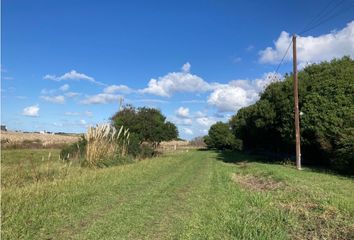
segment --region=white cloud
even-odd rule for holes
[[[118,92],[123,92],[127,93],[131,91],[131,90],[128,86],[124,85],[111,85],[105,88],[104,89],[104,93],[110,93],[110,94]]]
[[[65,93],[65,96],[69,98],[73,98],[82,95],[80,93],[74,92],[69,92]]]
[[[101,93],[96,95],[86,97],[85,99],[80,102],[83,104],[105,104],[115,102],[117,102],[117,106],[119,101],[119,99],[122,97],[119,95],[105,93]]]
[[[46,94],[44,95],[52,94],[56,92],[56,90],[54,89],[46,90],[48,89],[42,89],[41,92],[41,94]]]
[[[193,131],[189,128],[183,128],[184,133],[188,135],[193,135]]]
[[[59,104],[64,104],[65,102],[65,97],[61,95],[57,95],[59,96],[41,96],[40,98],[48,102]]]
[[[81,114],[78,112],[65,112],[64,114],[67,116],[78,116]]]
[[[197,118],[196,120],[198,124],[204,127],[205,127],[209,128],[212,124],[216,123],[216,120],[210,117],[199,117],[201,118]]]
[[[252,80],[235,80],[231,81],[227,84],[214,84],[214,89],[209,96],[207,101],[209,105],[211,105],[217,108],[219,112],[236,112],[241,108],[247,106],[256,102],[259,98],[259,93],[267,86],[272,82],[279,81],[281,78],[280,74],[268,73],[264,74],[263,78]]]
[[[181,107],[179,107],[176,111],[176,116],[182,118],[188,118],[189,116],[189,108]]]
[[[165,97],[169,97],[173,94],[179,92],[203,92],[209,90],[209,84],[203,80],[203,79],[196,75],[189,73],[191,67],[189,63],[185,63],[182,68],[182,72],[171,72],[164,76],[157,79],[151,79],[148,84],[147,88],[140,90],[141,93],[147,93]]]
[[[72,71],[66,73],[61,76],[52,75],[48,74],[43,77],[43,79],[48,80],[58,81],[69,80],[82,80],[97,84],[98,85],[106,86],[106,84],[96,81],[94,78],[87,75],[83,73],[80,73],[74,70],[70,70]]]
[[[90,111],[85,111],[84,114],[88,117],[93,117],[93,113]]]
[[[172,122],[173,122],[177,125],[184,126],[191,126],[193,123],[192,119],[188,118],[182,118],[184,119],[177,118],[175,119],[173,119]]]
[[[192,65],[188,62],[184,64],[181,69],[183,72],[190,72],[191,66]]]
[[[246,51],[251,51],[255,48],[254,47],[253,45],[249,45],[246,49]]]
[[[70,86],[67,84],[62,85],[59,89],[62,91],[66,91],[69,90]]]
[[[81,119],[80,122],[81,125],[86,125],[88,123],[83,119]]]
[[[33,105],[28,107],[27,107],[23,109],[23,113],[22,113],[24,116],[37,117],[39,116],[39,111],[40,109],[38,105]]]
[[[198,118],[206,117],[208,115],[206,113],[201,111],[197,111],[195,115],[197,119]]]
[[[92,117],[93,115],[93,113],[89,111],[86,111],[82,113],[78,112],[69,112],[71,111],[63,113],[67,116],[81,116]]]
[[[299,64],[303,65],[307,63],[313,63],[343,57],[344,55],[348,55],[354,58],[354,21],[352,21],[344,28],[339,31],[333,31],[328,34],[321,35],[317,37],[309,36],[305,37],[299,36],[297,38],[297,56]],[[271,63],[276,64],[281,60],[288,46],[292,40],[292,36],[287,32],[283,31],[274,43],[274,47],[269,47],[259,52],[260,57],[259,60],[262,63]],[[292,54],[289,54],[285,60],[290,61],[292,58]]]

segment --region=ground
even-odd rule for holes
[[[96,170],[84,169],[58,161],[58,150],[7,150],[2,152],[2,179],[6,180],[22,171],[23,179],[15,178],[2,183],[2,239],[354,239],[354,179],[347,177],[306,169],[298,172],[293,166],[263,163],[261,158],[237,153],[226,153],[193,150],[171,154],[126,165]],[[16,161],[24,160],[30,154],[34,160],[21,167]],[[54,172],[57,163],[60,170]],[[54,177],[50,173],[53,169]],[[29,170],[25,171],[27,165]]]

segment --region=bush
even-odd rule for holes
[[[302,113],[300,121],[302,161],[308,163],[325,166],[332,166],[340,170],[353,169],[353,163],[354,113],[354,61],[348,57],[343,58],[308,66],[299,72],[299,108]],[[241,109],[232,118],[230,122],[234,135],[243,140],[244,147],[249,150],[265,150],[281,154],[294,154],[295,148],[293,90],[293,75],[286,75],[284,80],[270,84],[261,94],[259,99],[255,104]]]
[[[354,134],[351,133],[354,131],[354,128],[347,128],[339,137],[336,143],[335,160],[334,158],[331,162],[332,166],[336,169],[350,174],[354,174]]]
[[[98,126],[89,128],[86,135],[87,141],[86,151],[85,164],[90,167],[99,167],[103,166],[108,162],[119,159],[120,157],[124,158],[127,154],[127,147],[129,144],[129,130],[121,126],[118,131],[112,125],[108,124],[98,125]]]
[[[216,123],[210,127],[208,134],[209,135],[204,138],[205,144],[206,144],[208,148],[222,150],[242,150],[242,142],[240,139],[236,139],[235,137],[232,133],[229,124],[220,122],[218,122]]]
[[[130,141],[128,147],[128,154],[134,157],[138,157],[141,153],[141,150],[139,138],[136,134],[132,133],[130,136]]]
[[[86,151],[87,141],[83,134],[78,141],[78,142],[68,145],[63,148],[60,153],[60,158],[67,161],[71,159],[80,159],[84,157]]]
[[[153,157],[156,153],[156,152],[152,146],[148,144],[141,144],[140,148],[141,150],[139,157],[145,159],[143,158],[148,158]]]

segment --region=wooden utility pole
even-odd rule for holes
[[[292,39],[293,43],[293,67],[294,87],[294,99],[295,125],[296,155],[296,165],[298,170],[301,170],[301,158],[300,137],[300,131],[299,114],[298,93],[298,78],[297,69],[296,40],[296,35],[294,34]]]

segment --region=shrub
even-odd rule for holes
[[[67,161],[70,159],[80,159],[84,157],[86,151],[87,141],[84,135],[82,135],[79,140],[78,142],[68,145],[63,148],[60,153],[60,158]]]
[[[94,127],[90,127],[87,132],[86,136],[87,142],[85,163],[90,167],[100,167],[105,165],[105,162],[111,162],[119,157],[126,157],[129,143],[129,130],[121,126],[118,132],[111,124],[105,124]]]
[[[214,149],[225,150],[225,149],[232,150],[241,150],[242,148],[242,142],[240,139],[236,139],[234,135],[233,135],[229,126],[229,124],[220,122],[218,122],[216,123],[210,127],[208,134],[209,135],[204,138],[204,140],[208,148]]]

